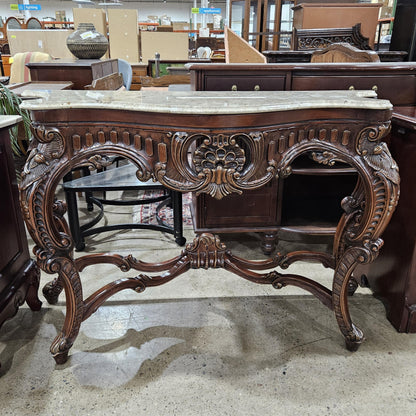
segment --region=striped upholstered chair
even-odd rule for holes
[[[41,62],[45,61],[52,60],[52,58],[49,54],[42,52],[25,52],[15,54],[10,60],[12,61],[11,65],[10,74],[10,84],[22,82],[26,82],[31,80],[29,68],[26,67],[26,64],[30,62]]]

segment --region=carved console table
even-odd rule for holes
[[[119,291],[128,288],[141,293],[147,287],[164,284],[190,269],[199,268],[223,268],[255,283],[270,284],[276,288],[294,285],[309,291],[334,312],[348,349],[355,351],[363,340],[363,333],[350,319],[347,297],[354,268],[357,264],[370,262],[377,256],[382,243],[380,236],[388,223],[397,203],[399,191],[398,169],[382,139],[389,132],[392,109],[389,101],[375,99],[373,91],[342,91],[234,92],[113,92],[64,91],[52,92],[37,100],[26,100],[22,105],[31,112],[35,141],[23,173],[20,189],[22,208],[27,226],[36,244],[34,252],[43,271],[59,275],[43,289],[48,302],[54,303],[64,288],[66,295],[66,315],[63,328],[51,345],[51,351],[57,363],[65,362],[82,323],[108,298]],[[292,161],[306,153],[322,164],[331,164],[337,161],[348,163],[358,172],[359,181],[352,194],[345,197],[342,204],[344,212],[336,231],[333,254],[301,251],[277,256],[264,261],[252,261],[234,256],[215,235],[205,234],[195,238],[176,258],[158,263],[148,263],[130,256],[124,257],[117,254],[91,254],[73,260],[73,244],[64,215],[66,207],[63,202],[55,199],[55,190],[61,178],[76,166],[89,166],[94,169],[106,164],[109,157],[115,155],[130,159],[137,167],[137,178],[146,181],[153,177],[167,187],[184,192],[208,193],[217,198],[261,187],[276,177],[290,175]],[[139,276],[114,281],[84,299],[80,274],[84,268],[99,263],[111,263],[126,271],[132,269],[140,272]],[[299,260],[317,261],[334,270],[333,287],[329,289],[306,277],[281,273],[276,267],[284,268]]]

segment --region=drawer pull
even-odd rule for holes
[[[378,90],[378,86],[376,85],[375,84],[372,88],[373,91],[377,92]]]
[[[232,85],[231,90],[233,91],[237,91],[237,85]]]
[[[260,86],[259,85],[255,85],[254,90],[256,91],[260,91]]]
[[[351,90],[355,90],[355,87],[352,85],[347,89]]]

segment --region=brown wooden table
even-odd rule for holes
[[[72,89],[74,84],[69,81],[50,81],[46,82],[42,81],[29,81],[25,82],[7,85],[8,89],[13,91],[14,93],[20,97],[22,97],[23,92],[36,90],[43,91],[61,90]]]
[[[43,289],[48,302],[56,302],[61,291],[66,290],[66,314],[64,326],[51,345],[51,351],[57,363],[66,362],[69,351],[78,334],[81,323],[94,313],[105,300],[121,290],[132,289],[139,293],[149,287],[164,284],[190,269],[222,268],[255,283],[271,285],[278,289],[290,284],[308,290],[334,313],[348,350],[355,351],[364,339],[362,331],[351,321],[348,305],[349,282],[357,264],[372,262],[376,258],[383,243],[381,236],[396,206],[399,192],[399,176],[397,167],[382,139],[389,131],[392,106],[388,101],[375,99],[374,91],[312,92],[299,91],[251,93],[237,92],[120,92],[102,91],[95,95],[87,91],[58,91],[40,100],[26,100],[22,106],[30,110],[35,134],[34,146],[26,164],[20,190],[22,208],[28,229],[34,241],[38,265],[46,272],[59,275]],[[357,186],[341,203],[344,210],[335,234],[333,254],[310,251],[297,251],[258,262],[235,257],[216,236],[208,233],[198,236],[175,258],[157,263],[150,263],[128,256],[107,253],[86,255],[75,260],[73,256],[73,242],[65,218],[65,204],[55,198],[55,190],[62,177],[77,166],[101,167],[107,165],[109,157],[118,156],[128,159],[137,166],[136,176],[143,181],[153,178],[169,188],[183,192],[207,193],[219,199],[234,193],[240,193],[265,186],[276,177],[290,176],[293,161],[304,154],[312,154],[317,163],[324,165],[340,161],[351,165],[357,172],[359,179]],[[85,268],[102,263],[110,263],[125,271],[132,269],[142,272],[136,277],[123,278],[106,285],[84,299],[80,272]],[[317,261],[334,270],[332,290],[306,277],[278,271],[277,267],[285,268],[299,260]]]

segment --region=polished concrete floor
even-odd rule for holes
[[[365,332],[366,340],[356,353],[346,351],[333,313],[311,295],[299,289],[288,287],[278,291],[268,286],[256,285],[224,271],[214,270],[189,272],[163,286],[147,289],[142,295],[128,290],[116,294],[83,324],[66,364],[56,366],[48,347],[63,324],[66,300],[62,294],[58,305],[49,305],[40,293],[43,304],[41,312],[32,312],[26,305],[0,329],[0,415],[185,415],[416,415],[416,334],[398,334],[386,319],[383,305],[366,289],[360,288],[349,302],[354,322]],[[179,251],[171,236],[151,231],[126,231],[101,234],[87,239],[87,252],[113,251],[122,254],[134,253],[136,257],[152,262],[174,257]],[[95,289],[123,275],[132,276],[135,272],[123,274],[113,266],[104,265],[82,272],[84,298]],[[257,237],[249,234],[245,239],[225,235],[226,244],[237,254],[253,258],[262,258]],[[330,286],[331,272],[316,264],[299,263],[290,267],[289,272],[304,274]],[[278,249],[283,251],[293,248],[283,241]],[[42,274],[42,286],[52,278]],[[190,228],[185,232],[189,242],[193,234]]]

